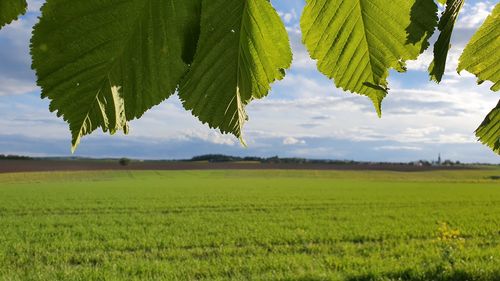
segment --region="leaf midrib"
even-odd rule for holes
[[[238,134],[241,138],[241,134],[243,123],[242,125],[241,118],[242,118],[240,110],[241,109],[241,105],[240,82],[240,71],[241,63],[242,43],[244,41],[243,36],[243,28],[245,21],[246,17],[248,16],[246,11],[248,7],[248,0],[243,0],[244,2],[242,11],[243,13],[240,23],[239,30],[239,34],[238,51],[237,55],[238,57],[237,62],[236,81],[237,88],[235,89],[236,93],[236,102],[238,118],[237,124],[238,128]],[[250,0],[253,1],[255,0]]]
[[[368,41],[366,27],[365,19],[363,9],[363,3],[362,5],[363,0],[358,0],[357,2],[358,4],[361,20],[363,31],[363,35],[364,41],[366,45],[367,50],[369,59],[368,58],[368,63],[371,71],[371,75],[374,83],[379,84],[375,81],[378,81],[375,76],[375,72],[373,66],[372,59],[372,55],[370,49],[370,45]]]

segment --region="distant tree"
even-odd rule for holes
[[[456,163],[450,160],[445,160],[442,164],[442,165],[447,166],[454,166],[455,164]]]
[[[197,162],[201,161],[214,162],[226,162],[243,161],[243,158],[234,156],[230,156],[219,154],[209,154],[205,155],[202,155],[193,157],[190,161],[194,161]]]
[[[119,164],[122,166],[128,166],[131,162],[131,160],[127,158],[122,158],[119,160]]]
[[[420,160],[419,162],[419,166],[432,166],[432,165],[429,161],[425,160]]]
[[[244,161],[258,162],[262,162],[263,160],[263,159],[259,157],[250,156],[248,157],[244,157],[243,160]]]

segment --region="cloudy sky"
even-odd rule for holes
[[[476,141],[474,131],[498,100],[498,96],[489,90],[490,84],[476,85],[474,77],[467,73],[457,74],[455,70],[459,56],[468,40],[493,8],[495,1],[467,0],[454,33],[447,72],[440,86],[429,81],[426,70],[431,60],[430,52],[424,53],[417,61],[409,63],[409,71],[405,74],[392,72],[389,80],[391,90],[383,105],[383,118],[377,118],[370,101],[366,97],[345,93],[335,88],[334,84],[316,71],[315,62],[310,60],[300,40],[299,17],[304,5],[303,0],[273,0],[274,5],[286,23],[294,53],[294,62],[285,79],[275,84],[268,98],[254,102],[248,107],[249,121],[243,131],[248,148],[242,147],[237,139],[207,128],[183,109],[177,97],[173,97],[146,113],[143,118],[130,123],[131,134],[110,136],[97,132],[83,139],[75,155],[98,157],[121,157],[179,159],[207,153],[219,153],[236,155],[285,156],[330,159],[348,159],[368,161],[408,161],[422,159],[435,159],[440,152],[443,158],[462,161],[500,163],[500,157]],[[70,135],[67,124],[48,110],[48,100],[40,100],[40,92],[35,83],[35,73],[30,69],[29,40],[32,27],[36,22],[42,0],[31,0],[29,4],[29,12],[18,21],[0,31],[0,154],[19,154],[37,156],[61,156],[70,154]]]

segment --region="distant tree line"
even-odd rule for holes
[[[26,156],[12,155],[6,155],[0,154],[0,160],[33,160],[33,158],[31,157]]]
[[[419,160],[421,161],[402,163],[404,162],[397,163],[375,162],[361,162],[350,160],[332,160],[314,159],[298,158],[294,157],[288,158],[282,158],[275,156],[266,158],[253,156],[245,157],[232,156],[220,154],[205,154],[207,155],[196,156],[186,161],[197,162],[208,162],[212,163],[231,162],[250,162],[271,163],[281,164],[285,163],[296,164],[329,164],[342,165],[371,164],[375,165],[384,164],[403,165],[418,166],[449,166],[462,165],[459,161],[446,160],[441,163],[426,161],[428,160]]]
[[[327,160],[310,160],[303,158],[280,158],[277,156],[266,158],[253,156],[245,157],[231,156],[219,154],[208,154],[206,155],[196,156],[187,161],[198,162],[209,162],[213,163],[224,162],[249,162],[272,163],[313,163],[318,162],[325,163]]]
[[[409,162],[408,165],[417,166],[456,166],[461,165],[463,164],[459,161],[445,160],[441,162],[433,162],[425,160],[418,160],[420,161],[413,162]]]
[[[186,160],[156,160],[157,161],[170,161],[175,162],[179,161],[186,162],[207,162],[212,163],[235,162],[254,162],[270,164],[322,164],[345,165],[378,165],[382,164],[387,165],[402,165],[427,167],[434,166],[452,166],[467,165],[458,161],[446,160],[442,161],[431,161],[423,160],[408,162],[362,162],[350,160],[338,160],[316,159],[310,159],[294,157],[288,157],[282,158],[278,156],[268,157],[263,157],[251,156],[243,157],[220,154],[208,154],[204,155],[196,156]],[[83,158],[64,157],[60,158],[36,158],[27,156],[13,155],[8,155],[0,154],[0,160],[38,160],[42,159],[55,160],[78,160]],[[113,159],[108,159],[111,160],[117,161],[122,166],[129,166],[134,160],[123,157],[125,158]],[[488,165],[483,163],[475,163],[477,164]]]
[[[337,160],[315,159],[310,159],[294,157],[289,157],[281,158],[277,156],[269,157],[265,157],[249,156],[245,157],[233,156],[221,154],[207,154],[205,155],[196,156],[186,161],[195,162],[224,163],[225,162],[256,162],[270,164],[326,164],[345,165],[368,164],[390,164],[388,163],[380,162],[359,162],[351,160]],[[395,165],[412,165],[429,166],[433,165],[432,162],[426,161],[416,161],[418,162],[402,163],[390,163]]]

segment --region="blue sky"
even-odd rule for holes
[[[274,84],[272,92],[267,98],[253,102],[248,108],[249,120],[243,133],[249,147],[243,148],[237,139],[229,135],[224,135],[203,125],[183,109],[177,97],[173,97],[146,113],[143,118],[130,123],[131,134],[110,136],[99,132],[83,139],[75,155],[97,157],[123,157],[165,159],[184,158],[207,153],[220,153],[237,155],[282,156],[330,159],[348,159],[368,161],[409,161],[421,159],[435,159],[440,152],[443,158],[468,162],[483,162],[500,163],[500,158],[490,150],[477,142],[473,133],[484,117],[497,104],[498,96],[489,90],[489,83],[477,87],[474,76],[464,72],[460,76],[455,71],[459,56],[468,40],[493,8],[495,2],[467,0],[453,37],[448,69],[440,86],[429,81],[426,71],[432,55],[429,50],[416,61],[409,63],[409,71],[405,74],[392,72],[389,79],[391,91],[384,102],[382,119],[377,118],[370,101],[365,97],[342,92],[316,70],[314,61],[310,60],[300,41],[299,17],[304,4],[303,0],[274,0],[275,6],[286,23],[294,53],[294,62],[285,79]],[[36,22],[41,1],[29,1],[30,11],[18,21],[0,31],[0,133],[0,154],[19,154],[37,156],[61,156],[70,154],[70,135],[67,124],[48,110],[49,101],[40,99],[40,92],[35,83],[35,73],[30,69],[29,41],[32,26]]]

